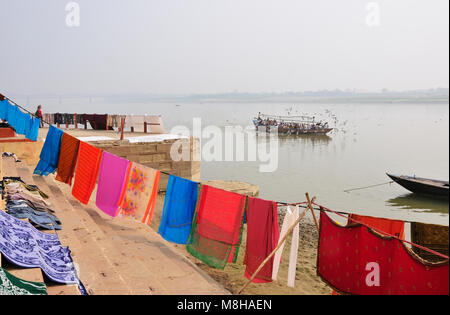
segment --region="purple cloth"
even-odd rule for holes
[[[119,208],[118,204],[126,178],[128,167],[130,162],[127,160],[114,155],[103,150],[102,162],[100,167],[97,191],[96,202],[97,207],[107,214],[113,217],[117,216]]]
[[[79,282],[72,259],[70,255],[70,250],[66,247],[61,246],[57,234],[48,234],[38,231],[29,223],[15,218],[0,210],[0,251],[6,259],[18,266],[28,268],[41,268],[44,273],[52,280],[59,283],[76,284]]]

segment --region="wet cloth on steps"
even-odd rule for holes
[[[400,241],[394,238],[382,235],[362,225],[354,224],[344,227],[337,224],[323,211],[321,213],[317,266],[318,274],[326,283],[341,293],[372,295],[413,295],[417,294],[426,295],[449,294],[449,269],[448,260],[441,263],[428,263],[416,255]]]
[[[201,189],[199,201],[194,218],[190,236],[187,245],[188,252],[212,267],[223,269],[228,261],[236,262],[241,241],[246,196],[212,187],[204,184]]]
[[[175,176],[171,175],[168,182],[164,204],[161,221],[158,232],[166,240],[179,244],[186,244],[190,234],[192,222],[197,202],[198,194],[198,183]]]
[[[56,180],[60,181],[67,184],[71,185],[77,161],[78,150],[80,142],[78,139],[66,133],[62,137],[60,155],[58,164]]]
[[[44,176],[54,173],[58,165],[60,149],[61,142],[61,138],[63,134],[63,131],[57,128],[50,126],[45,142],[40,155],[40,160],[34,171],[34,174]]]
[[[103,151],[102,161],[100,166],[98,184],[97,188],[96,203],[97,207],[105,213],[112,217],[117,216],[119,208],[118,203],[119,202],[126,178],[128,169],[130,162],[127,160],[110,153]]]
[[[73,186],[72,191],[72,195],[83,204],[87,204],[94,189],[96,183],[102,155],[102,150],[92,146],[84,142],[80,142],[78,153],[77,164],[75,172],[75,177]]]
[[[247,225],[247,237],[246,250],[244,260],[244,264],[246,265],[245,276],[250,279],[251,277],[261,264],[277,246],[280,235],[277,214],[277,203],[272,201],[263,200],[258,198],[248,197],[247,202],[247,209],[246,213]],[[259,283],[272,282],[273,256],[257,274],[252,282]]]

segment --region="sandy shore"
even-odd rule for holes
[[[316,274],[316,262],[318,235],[317,230],[310,216],[306,216],[300,223],[300,235],[299,250],[297,264],[297,274],[294,288],[287,287],[287,279],[289,260],[289,254],[292,236],[288,237],[286,245],[283,252],[283,261],[280,266],[278,280],[271,283],[259,284],[251,283],[242,294],[251,295],[264,295],[268,294],[277,295],[329,295],[332,291],[328,286],[324,284]],[[228,263],[224,270],[220,270],[209,267],[201,261],[192,256],[186,251],[185,246],[174,244],[172,246],[232,293],[234,294],[246,283],[247,279],[244,275],[245,267],[243,263],[245,253],[246,241],[246,225],[244,225],[242,243],[236,264]],[[151,227],[157,231],[160,223],[162,210],[165,196],[161,193],[158,198]],[[283,210],[280,208],[279,218],[280,230],[284,217]]]

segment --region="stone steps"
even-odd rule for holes
[[[121,253],[123,257],[131,261],[139,270],[141,277],[141,282],[150,284],[147,288],[151,290],[152,294],[222,294],[226,293],[223,289],[208,277],[203,274],[200,270],[177,253],[164,244],[165,241],[154,231],[149,227],[139,222],[123,218],[112,218],[104,214],[96,209],[95,205],[90,204],[86,206],[80,203],[70,196],[70,188],[69,186],[57,182],[66,197],[72,200],[71,203],[74,208],[89,215],[91,218],[113,242],[116,247]],[[205,281],[209,283],[205,287]]]
[[[56,211],[55,215],[61,219],[63,229],[57,232],[63,246],[69,246],[72,253],[72,257],[77,266],[78,274],[89,294],[189,294],[193,295],[212,294],[230,294],[185,257],[174,250],[171,244],[162,239],[153,229],[139,222],[121,218],[111,218],[96,208],[95,204],[92,199],[95,199],[95,190],[88,205],[84,205],[77,201],[71,194],[71,187],[55,180],[53,174],[47,177],[33,176],[31,168],[24,163],[17,163],[4,160],[3,170],[4,176],[20,176],[25,182],[36,185],[50,196],[49,200]],[[48,294],[79,294],[78,289],[76,293],[71,291],[74,287],[47,283]],[[24,276],[37,279],[38,274]],[[38,269],[40,277],[43,273]]]
[[[28,281],[45,282],[46,279],[41,269],[39,268],[21,268],[14,265],[8,262],[3,262],[3,266],[12,274],[17,277]],[[53,295],[59,292],[69,295],[79,295],[80,293],[76,285],[67,285],[55,283],[46,282],[47,287],[47,291],[49,295]],[[16,167],[18,163],[15,162],[13,158],[2,158],[2,176],[9,176],[14,177],[21,176]],[[42,231],[48,233],[55,233],[52,231]],[[34,182],[30,181],[28,182],[31,184]],[[2,266],[1,261],[0,262],[0,266]]]
[[[81,218],[79,213],[73,208],[67,200],[64,195],[54,183],[52,179],[38,176],[32,176],[31,172],[28,167],[22,164],[18,169],[19,174],[25,182],[35,183],[42,190],[49,195],[51,201],[56,211],[55,215],[59,217],[62,222],[62,230],[57,232],[63,246],[69,246],[75,263],[78,264],[79,276],[89,294],[131,294],[132,291],[128,284],[121,278],[119,270],[113,264],[103,253],[110,244],[95,235],[95,227]]]

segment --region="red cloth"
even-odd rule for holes
[[[78,153],[78,160],[75,173],[75,178],[72,191],[72,195],[77,199],[84,204],[88,203],[91,195],[95,187],[101,162],[102,150],[92,146],[82,141],[80,141]]]
[[[198,226],[198,232],[201,236],[228,244],[234,245],[239,243],[240,239],[240,231],[245,205],[246,196],[205,185],[202,188],[202,189],[197,220]]]
[[[317,263],[317,271],[319,276],[332,287],[342,293],[372,295],[382,295],[386,294],[399,295],[428,294],[433,295],[442,294],[449,295],[449,270],[448,261],[438,264],[425,263],[409,249],[404,246],[402,242],[396,239],[380,235],[362,225],[355,225],[343,227],[333,222],[326,213],[322,210]],[[376,273],[377,265],[379,272],[379,283],[376,282],[377,277],[373,277]]]
[[[247,242],[244,263],[246,265],[245,276],[250,279],[251,277],[261,264],[277,246],[280,234],[277,213],[277,203],[272,201],[268,201],[256,198],[249,197],[247,205]],[[257,283],[264,283],[272,281],[273,262],[273,256],[258,273],[252,282]]]
[[[394,235],[400,238],[404,239],[405,236],[404,231],[404,222],[402,221],[388,219],[357,215],[352,213],[349,217],[348,224],[349,225],[355,224],[350,218],[357,221],[365,224],[376,229],[378,231],[382,231],[389,235]]]

